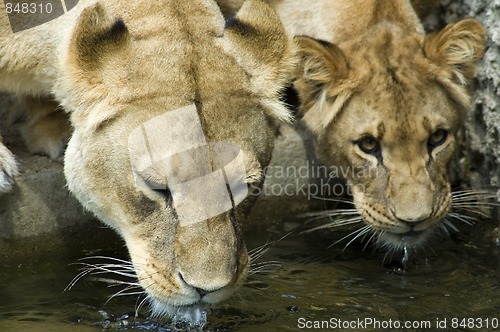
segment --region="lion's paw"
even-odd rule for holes
[[[51,97],[24,97],[18,99],[15,104],[11,107],[9,116],[11,123],[16,125],[29,151],[34,154],[39,154],[48,156],[52,159],[56,159],[62,155],[71,134],[71,127],[69,121],[68,116]]]
[[[0,142],[0,193],[4,193],[10,191],[12,187],[14,180],[13,178],[19,174],[18,165],[13,154]]]

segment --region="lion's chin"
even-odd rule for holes
[[[208,310],[208,305],[199,302],[191,305],[183,306],[176,306],[155,300],[151,300],[150,306],[151,312],[151,316],[156,319],[172,318],[172,324],[176,326],[189,326],[190,331],[201,331],[207,322]]]

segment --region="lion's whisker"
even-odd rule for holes
[[[110,303],[108,302],[114,298],[124,296],[131,296],[140,295],[145,293],[145,291],[131,292],[119,291],[121,292],[118,292],[109,297],[105,304]]]
[[[278,243],[291,234],[291,231],[280,238],[276,240],[272,241],[268,241],[262,245],[253,249],[249,251],[250,265],[251,267],[252,265],[253,264],[259,264],[255,262],[255,261],[261,258],[270,248]]]
[[[250,264],[250,267],[257,267],[271,263],[276,264],[280,264],[280,262],[278,261],[267,261],[263,262],[259,262]]]
[[[131,282],[123,281],[115,279],[107,278],[95,277],[91,277],[90,280],[95,281],[106,283],[108,284],[108,287],[112,287],[124,285],[127,285],[127,287],[133,286],[136,287],[140,287],[140,284],[137,282]]]
[[[102,265],[104,266],[85,264],[87,266],[83,268],[89,273],[86,274],[92,274],[90,275],[109,273],[115,274],[131,278],[135,278],[136,277],[135,273],[130,273],[130,271],[134,272],[133,271],[128,269],[124,270],[115,270],[111,269],[109,265]],[[115,267],[119,267],[121,266],[117,266]]]
[[[131,265],[120,264],[114,263],[91,263],[81,262],[79,263],[75,263],[72,265],[78,265],[82,266],[82,269],[98,270],[102,270],[102,271],[106,270],[110,272],[134,273],[134,267]]]
[[[144,294],[146,292],[139,286],[134,286],[130,285],[110,296],[105,303],[106,304],[114,298],[121,296],[136,295]],[[140,291],[132,291],[136,289],[140,289]]]
[[[270,262],[265,262],[260,266],[256,267],[252,267],[249,272],[249,275],[253,275],[258,274],[273,272],[274,271],[278,268],[282,266],[282,264],[278,261],[268,261]]]
[[[255,260],[261,257],[268,249],[284,239],[292,233],[290,232],[278,239],[273,241],[269,241],[269,238],[264,244],[253,249],[248,251],[249,257],[250,255],[251,260]]]
[[[135,279],[137,278],[132,262],[121,259],[112,257],[97,255],[99,256],[92,256],[79,259],[80,262],[73,264],[82,266],[81,270],[71,281],[65,289],[67,291],[73,288],[77,282],[78,282],[83,278],[89,276],[95,276],[103,274],[111,274],[123,277]],[[140,285],[135,282],[121,281],[109,278],[93,277],[93,280],[98,281],[105,282],[116,285],[121,284],[137,287]],[[88,260],[105,260],[110,261],[107,263],[87,263]]]
[[[89,257],[84,257],[79,259],[79,261],[81,261],[93,259],[103,259],[112,261],[116,261],[123,264],[124,265],[128,265],[132,266],[132,262],[125,260],[113,257],[107,256],[87,256]]]
[[[148,298],[146,293],[144,292],[145,293],[141,294],[137,297],[136,304],[135,317],[138,317],[139,313],[139,312],[146,302],[147,302]],[[140,299],[142,295],[145,295],[144,299],[143,299],[139,302]]]
[[[249,252],[250,262],[257,260],[265,254],[269,249],[269,248],[263,246],[258,249],[260,250],[256,250],[253,252]]]

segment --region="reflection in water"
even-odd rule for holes
[[[335,240],[326,240],[310,235],[289,235],[276,244],[261,257],[261,261],[281,261],[281,266],[269,273],[251,275],[246,284],[230,301],[210,310],[206,329],[213,331],[297,331],[315,322],[328,321],[331,327],[339,324],[358,320],[375,322],[400,321],[436,323],[445,319],[450,325],[453,318],[500,318],[500,289],[498,249],[447,240],[427,252],[412,253],[410,258],[404,255],[383,258],[385,254],[363,249],[364,244],[352,244],[346,249],[341,245],[326,249]],[[77,267],[67,264],[72,262],[27,263],[22,265],[4,266],[0,274],[0,332],[16,331],[93,332],[102,331],[186,331],[181,321],[176,324],[156,322],[148,319],[146,309],[142,309],[135,318],[136,297],[115,298],[105,304],[106,298],[117,291],[101,283],[84,280],[76,284],[70,292],[61,292],[76,274]],[[262,233],[250,238],[249,248],[260,246],[269,236]],[[270,236],[276,239],[282,237],[278,232]],[[393,330],[418,331],[417,328]],[[103,256],[117,253],[102,252]],[[455,330],[449,325],[448,330]]]

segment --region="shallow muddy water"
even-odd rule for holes
[[[229,301],[211,310],[206,331],[299,331],[313,326],[318,331],[374,330],[378,327],[396,331],[438,330],[445,331],[486,330],[487,324],[490,330],[500,330],[500,250],[493,245],[477,245],[451,239],[445,239],[426,252],[411,256],[406,271],[402,271],[401,256],[387,257],[368,248],[363,252],[364,244],[352,244],[344,251],[344,242],[328,248],[334,241],[333,237],[298,234],[292,234],[272,246],[260,261],[278,261],[282,264],[269,273],[252,275],[242,289]],[[66,261],[28,262],[18,265],[2,266],[0,273],[0,331],[80,332],[105,331],[177,331],[176,327],[148,320],[146,310],[142,310],[138,318],[134,317],[136,298],[116,298],[106,303],[106,298],[118,290],[98,282],[86,280],[80,282],[70,291],[62,292],[78,271],[78,266],[71,265],[77,258],[71,258]],[[248,247],[252,248],[281,237],[283,233],[276,231],[249,235]],[[124,258],[123,248],[119,246],[114,251],[95,249],[74,253],[74,257],[97,255],[112,255]]]

